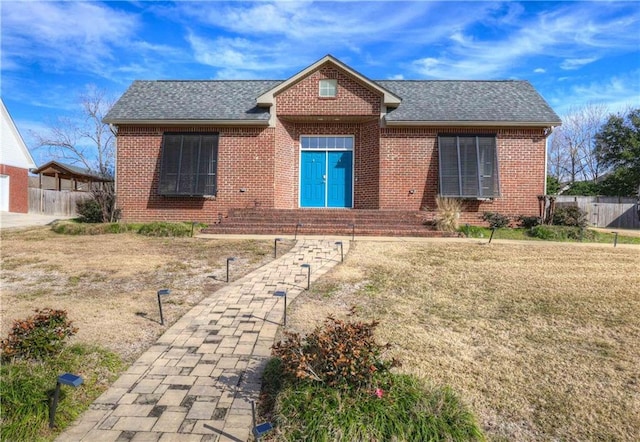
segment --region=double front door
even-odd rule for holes
[[[314,150],[301,150],[300,207],[331,208],[352,208],[353,204],[353,150],[338,151],[314,149]]]

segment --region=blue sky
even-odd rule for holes
[[[0,1],[1,35],[1,95],[39,166],[49,160],[46,151],[34,149],[31,131],[44,132],[48,121],[78,113],[78,96],[94,85],[117,98],[136,79],[285,79],[329,53],[371,79],[528,79],[560,115],[584,103],[604,103],[614,113],[640,104],[640,3],[634,1],[560,2],[330,2],[326,1],[248,2],[158,2],[4,1]]]

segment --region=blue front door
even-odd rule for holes
[[[352,208],[352,151],[301,151],[301,194],[300,201],[301,207],[321,207]]]

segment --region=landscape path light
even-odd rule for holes
[[[159,308],[160,318],[160,324],[164,326],[163,314],[161,298],[161,296],[165,296],[170,294],[170,290],[168,289],[161,289],[157,291],[157,295]]]
[[[614,234],[614,247],[618,246],[617,245],[618,237],[618,232],[610,232]]]
[[[279,290],[281,291],[275,291],[272,296],[279,297],[283,297],[284,299],[284,307],[283,322],[283,326],[286,326],[287,318],[287,292],[283,290]]]
[[[255,402],[251,400],[252,412],[252,432],[255,439],[258,442],[260,441],[261,437],[273,429],[273,425],[269,422],[259,423],[261,424],[256,424]]]
[[[282,241],[282,238],[275,238],[274,243],[274,258],[277,258],[277,244]]]
[[[343,247],[343,243],[342,241],[338,241],[334,244],[340,247],[341,257],[341,262],[345,261],[344,260]]]
[[[226,261],[226,281],[228,284],[229,280],[229,267],[230,262],[233,262],[237,259],[234,257],[228,257]]]
[[[77,375],[70,373],[64,373],[66,374],[59,375],[57,379],[56,386],[52,403],[50,410],[49,423],[49,427],[54,429],[55,423],[55,416],[58,403],[61,385],[66,385],[75,388],[79,387],[83,382],[83,378]]]
[[[307,290],[311,289],[310,288],[310,281],[311,269],[311,265],[306,263],[301,265],[301,268],[306,268],[307,270]]]
[[[295,229],[294,240],[296,240],[297,239],[298,229],[304,226],[304,224],[299,222],[296,225]]]
[[[492,240],[497,229],[498,228],[494,227],[492,229],[491,235],[489,240],[489,244],[490,244]]]

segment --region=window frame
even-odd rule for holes
[[[443,197],[482,200],[497,198],[501,196],[497,134],[464,134],[460,135],[454,134],[440,134],[437,139],[438,143],[438,151],[439,195]],[[444,160],[444,149],[450,149],[454,146],[444,146],[443,139],[455,139],[455,163],[457,182],[457,192],[451,192],[451,169],[452,163],[451,158]],[[475,166],[473,170],[465,169],[469,167],[470,161],[463,159],[463,155],[468,156],[469,152],[475,155]],[[475,179],[475,193],[469,192],[469,177]],[[473,140],[475,151],[467,145],[462,147],[463,152],[461,155],[461,139],[467,143]],[[482,146],[481,140],[491,140],[492,146]],[[483,190],[486,188],[484,180],[491,184],[491,190],[487,193]],[[487,166],[490,162],[491,173],[487,174]],[[492,158],[486,160],[488,148]],[[445,184],[444,179],[449,179],[449,183]],[[448,169],[448,174],[443,173]]]
[[[158,194],[167,197],[208,197],[217,195],[219,132],[165,132],[162,139],[160,169],[158,184]],[[179,137],[179,144],[171,145],[170,137]],[[211,146],[203,146],[207,138],[213,138]],[[170,164],[170,159],[173,155],[174,164]],[[194,153],[194,142],[198,142]],[[168,168],[177,168],[175,172]],[[190,154],[185,151],[190,148]],[[206,188],[212,188],[209,193]],[[203,148],[205,155],[203,160]],[[209,153],[205,151],[211,149]]]
[[[336,98],[338,90],[337,87],[337,79],[319,79],[319,98]],[[334,92],[330,95],[327,95],[327,92]]]

